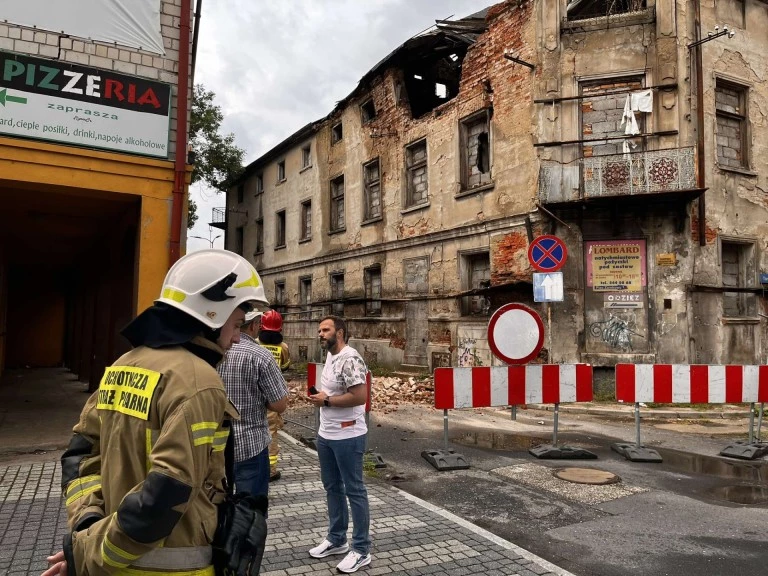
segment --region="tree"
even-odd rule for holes
[[[244,150],[236,146],[234,134],[221,135],[219,131],[223,117],[220,107],[214,103],[215,93],[206,89],[203,84],[196,84],[193,93],[189,132],[189,140],[195,158],[191,181],[193,184],[201,180],[218,192],[226,192],[230,183],[242,172]],[[189,204],[188,229],[198,220],[197,207],[194,201],[190,197]]]

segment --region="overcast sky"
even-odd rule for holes
[[[493,4],[493,0],[208,0],[203,3],[195,81],[214,91],[224,114],[223,132],[234,132],[237,145],[246,151],[246,165],[254,160],[304,125],[328,114],[336,103],[352,91],[361,77],[379,61],[410,37],[433,25],[436,19],[461,18]],[[199,183],[190,188],[191,197],[198,202],[199,222],[189,234],[210,238],[224,233],[216,229],[209,235],[211,208],[224,205],[224,195],[216,195]],[[210,247],[209,241],[188,238],[188,251]],[[216,247],[223,247],[223,236],[214,242]]]

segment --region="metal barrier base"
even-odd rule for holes
[[[316,438],[314,437],[307,437],[302,435],[299,437],[299,441],[306,446],[311,449],[317,451]]]
[[[630,461],[637,462],[662,463],[662,458],[661,456],[657,451],[643,446],[639,446],[633,443],[616,443],[610,446],[612,450],[620,454]]]
[[[749,460],[759,458],[768,453],[768,443],[754,442],[751,444],[745,441],[737,441],[725,447],[719,454],[728,457]]]
[[[597,459],[597,455],[583,448],[571,446],[556,446],[549,444],[542,444],[529,449],[529,453],[534,456],[541,459]]]
[[[375,452],[369,452],[364,455],[364,460],[367,462],[373,462],[374,468],[378,469],[387,467],[387,464],[383,460],[382,456]]]
[[[463,455],[456,453],[452,450],[429,450],[421,452],[421,456],[435,468],[439,471],[443,471],[467,469],[470,467],[468,461]]]

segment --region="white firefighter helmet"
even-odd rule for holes
[[[257,319],[262,316],[263,312],[260,310],[253,310],[253,311],[246,313],[245,318],[244,324],[249,324]]]
[[[177,261],[168,272],[164,281],[160,297],[156,300],[183,311],[213,329],[221,328],[235,309],[245,303],[254,308],[267,308],[268,304],[260,277],[251,264],[242,256],[226,250],[212,249],[199,251],[188,254]]]

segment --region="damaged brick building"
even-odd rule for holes
[[[371,365],[427,367],[492,364],[485,331],[490,313],[509,301],[528,303],[540,311],[548,327],[542,360],[613,366],[617,361],[743,363],[765,362],[766,312],[759,273],[767,271],[768,207],[768,3],[764,0],[511,0],[459,20],[437,21],[435,27],[406,41],[370,70],[325,118],[304,127],[249,165],[228,193],[226,208],[214,209],[214,225],[226,230],[227,247],[248,256],[260,271],[272,304],[285,314],[285,337],[301,359],[317,360],[316,319],[329,311],[347,317],[354,343]],[[529,241],[543,232],[564,238],[570,255],[564,271],[564,302],[534,305],[528,256]]]

